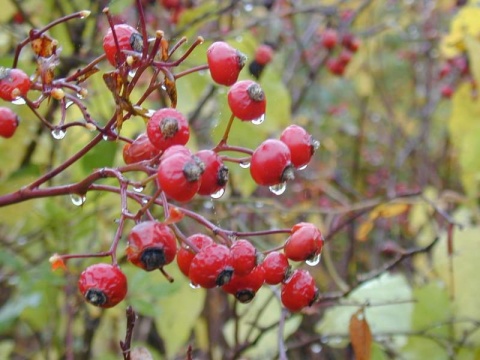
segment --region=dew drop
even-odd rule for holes
[[[149,200],[149,199],[145,197],[146,198],[142,198],[141,202],[143,203],[141,204],[147,204]]]
[[[167,88],[164,83],[163,85],[162,83],[161,88],[162,90],[166,91],[167,89]]]
[[[82,100],[82,99],[86,98],[79,92],[77,92],[76,95],[77,98]]]
[[[250,162],[246,161],[245,162],[241,162],[239,165],[241,165],[239,166],[245,169],[248,169],[250,166]]]
[[[156,111],[157,110],[149,109],[148,109],[145,114],[148,118],[149,117],[153,116],[153,115]]]
[[[320,142],[318,140],[314,140],[312,143],[313,148],[315,149],[313,150],[318,150],[320,146]]]
[[[72,104],[73,106],[73,101],[67,101],[65,104],[65,108],[68,109]]]
[[[13,104],[18,105],[22,105],[26,104],[26,102],[24,98],[20,97],[17,97],[10,102]]]
[[[313,353],[318,354],[322,351],[322,346],[320,344],[316,343],[315,343],[310,346],[310,349]]]
[[[214,193],[210,195],[212,199],[217,199],[221,198],[224,194],[226,189],[222,188],[221,189]]]
[[[251,123],[255,125],[259,125],[263,123],[265,120],[265,114],[262,115],[258,118],[251,121]]]
[[[199,289],[200,287],[200,285],[196,285],[196,284],[190,282],[190,284],[189,284],[192,289]]]
[[[272,193],[276,195],[280,195],[284,193],[286,189],[286,182],[282,182],[282,183],[274,185],[269,187],[269,189]]]
[[[66,134],[67,133],[63,130],[58,128],[56,128],[51,131],[51,133],[52,137],[57,140],[60,140],[64,138]]]
[[[136,69],[133,69],[128,72],[128,76],[131,78],[135,77],[136,73]]]
[[[133,186],[132,190],[138,193],[141,193],[144,189],[144,187],[140,185],[136,185],[138,186]]]
[[[308,165],[309,164],[304,164],[306,165],[301,166],[298,168],[296,169],[300,171],[306,169]]]
[[[315,266],[319,264],[321,258],[321,254],[319,254],[314,257],[305,261],[306,264],[310,266]]]
[[[86,195],[72,194],[70,195],[72,203],[72,204],[76,206],[81,206],[85,203],[86,199]]]

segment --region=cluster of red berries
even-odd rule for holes
[[[438,79],[443,82],[443,83],[440,89],[440,95],[444,98],[448,99],[452,97],[460,81],[465,80],[469,81],[472,85],[472,89],[476,90],[476,83],[472,77],[469,64],[468,59],[466,55],[462,55],[449,59],[443,63],[439,70],[438,75]]]
[[[328,70],[333,74],[339,76],[343,75],[354,54],[358,49],[360,45],[359,39],[353,34],[348,32],[340,34],[334,28],[327,28],[320,33],[320,39],[321,45],[331,53],[335,51],[339,44],[342,46],[335,57],[329,57],[327,64]]]
[[[229,246],[214,241],[212,237],[200,233],[189,236],[177,250],[177,237],[168,225],[155,221],[145,221],[134,226],[129,233],[126,254],[129,262],[146,271],[162,269],[176,258],[178,266],[182,273],[189,278],[193,287],[211,288],[220,287],[244,304],[250,302],[263,284],[274,285],[281,285],[281,302],[289,310],[293,312],[299,311],[313,303],[319,294],[311,273],[304,269],[292,269],[289,261],[317,263],[323,247],[323,237],[319,230],[311,223],[299,223],[294,226],[284,245],[283,252],[277,251],[270,252],[265,256],[259,252],[249,240],[237,239]],[[99,307],[112,307],[124,299],[127,293],[127,281],[125,276],[117,266],[102,263],[93,265],[84,270],[80,276],[78,284],[80,291],[88,302]]]

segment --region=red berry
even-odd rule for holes
[[[169,147],[162,153],[161,158],[161,159],[165,159],[175,154],[182,153],[189,156],[192,156],[192,154],[190,150],[186,147],[183,145],[174,145]]]
[[[170,263],[174,260],[177,249],[176,237],[172,230],[165,224],[155,221],[145,221],[134,226],[128,236],[128,243],[126,251],[127,255],[127,260],[136,266],[148,271],[159,269]]]
[[[78,281],[78,288],[88,303],[99,307],[106,308],[113,307],[124,299],[127,293],[127,279],[123,272],[116,266],[110,264],[101,263],[88,266],[81,274]]]
[[[333,49],[336,45],[338,41],[338,35],[336,30],[331,28],[326,28],[321,35],[321,43],[323,46],[329,50]]]
[[[447,63],[443,63],[439,71],[439,79],[442,79],[449,75],[452,71],[452,67],[449,63],[445,62]]]
[[[265,276],[265,272],[262,266],[256,266],[252,271],[245,275],[238,275],[235,271],[230,281],[226,284],[221,287],[226,292],[235,296],[237,300],[243,303],[248,303],[252,300],[259,289],[260,289],[264,282]]]
[[[13,136],[19,124],[19,120],[17,115],[10,108],[4,107],[0,107],[0,136],[5,138],[9,138]]]
[[[244,66],[247,59],[245,55],[234,48],[227,43],[222,41],[212,43],[207,50],[207,60],[212,78],[218,84],[229,86],[233,85],[237,80],[240,72]]]
[[[351,33],[347,33],[343,35],[342,40],[342,44],[344,47],[352,52],[356,52],[358,49],[360,45],[360,43],[359,39],[352,34]]]
[[[183,245],[179,250],[176,257],[177,263],[179,268],[184,275],[188,277],[191,263],[196,254],[189,246]],[[188,237],[187,240],[195,246],[199,251],[204,248],[214,243],[213,239],[206,235],[198,233]]]
[[[211,195],[216,194],[224,188],[228,180],[228,169],[223,163],[222,159],[218,155],[218,154],[211,150],[201,150],[195,154],[205,165],[205,170],[201,178],[201,184],[198,193],[201,195]]]
[[[339,59],[335,58],[330,58],[327,62],[327,67],[329,71],[333,74],[338,76],[342,76],[344,74],[345,70],[345,64],[340,61]]]
[[[281,292],[281,301],[284,307],[293,312],[301,311],[304,307],[312,305],[318,295],[318,291],[313,278],[308,271],[301,269],[296,269],[293,273],[282,285]]]
[[[196,156],[188,155],[182,152],[178,152],[161,160],[157,174],[160,187],[168,197],[180,202],[186,202],[192,199],[194,195],[199,191],[201,178],[205,168],[205,164],[198,158]]]
[[[292,180],[294,177],[290,150],[286,144],[279,140],[271,139],[266,139],[254,152],[251,159],[250,172],[253,179],[258,185],[271,186],[280,184],[288,180]]]
[[[291,162],[296,168],[300,168],[308,164],[311,158],[315,151],[315,142],[310,134],[303,128],[299,126],[295,125],[291,125],[285,128],[280,137],[280,140],[285,143],[290,150],[291,154]]]
[[[162,108],[154,113],[148,121],[147,126],[147,134],[150,141],[154,146],[161,150],[164,150],[173,145],[185,145],[189,139],[190,133],[188,121],[182,113],[175,109],[171,108]]]
[[[24,97],[28,92],[30,90],[31,82],[28,76],[25,72],[20,69],[15,68],[13,69],[8,68],[0,67],[0,98],[7,101],[12,101],[20,97]]]
[[[192,260],[190,265],[189,276],[192,284],[206,288],[212,288],[218,286],[222,286],[229,282],[233,273],[233,269],[231,265],[230,249],[224,245],[214,243],[201,249]]]
[[[350,62],[352,58],[353,54],[352,52],[346,49],[343,49],[340,53],[337,60],[338,62],[346,67]]]
[[[123,150],[123,159],[126,164],[130,164],[145,160],[149,160],[159,154],[159,150],[152,144],[145,133],[138,136],[132,143],[128,143],[124,145]]]
[[[448,99],[452,97],[454,93],[454,89],[452,86],[448,85],[444,85],[443,87],[442,85],[440,92],[441,90],[441,96],[444,98]]]
[[[261,265],[265,271],[265,283],[272,285],[276,285],[284,281],[288,274],[290,270],[290,266],[287,258],[282,252],[274,251],[267,254],[263,261]]]
[[[287,240],[284,247],[284,252],[288,259],[295,261],[301,261],[312,260],[320,254],[322,250],[324,240],[320,230],[312,224],[302,222],[297,224],[292,228],[292,232],[290,236]]]
[[[266,44],[262,44],[257,48],[255,52],[254,59],[259,65],[264,66],[269,63],[272,59],[274,54],[274,51],[272,47]]]
[[[243,80],[235,83],[228,92],[228,103],[233,115],[243,121],[249,121],[261,118],[264,114],[266,109],[266,100],[265,95],[260,85],[253,81],[249,80]]]
[[[118,50],[115,41],[111,27],[109,28],[103,40],[103,46],[107,59],[111,65],[115,66],[123,64],[125,62],[127,55],[122,51],[129,51],[142,52],[143,42],[141,35],[136,29],[126,24],[117,24],[113,26],[118,43]]]
[[[161,5],[165,8],[170,10],[174,10],[181,7],[182,5],[181,1],[179,0],[161,0]]]
[[[255,268],[256,264],[256,249],[251,243],[251,242],[245,239],[239,239],[233,243],[230,249],[231,253],[232,262],[232,266],[234,270],[234,274],[241,276],[247,275],[249,273]]]

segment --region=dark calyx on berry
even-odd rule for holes
[[[133,33],[130,38],[129,40],[131,48],[135,51],[138,52],[143,52],[143,37],[138,33]]]
[[[284,182],[293,180],[295,177],[294,171],[295,169],[293,165],[291,164],[290,164],[286,166],[282,173],[281,179],[281,182]]]
[[[229,175],[229,171],[228,168],[224,165],[223,165],[219,168],[217,176],[217,183],[219,186],[223,186],[227,184]]]
[[[85,294],[85,299],[90,303],[93,305],[97,306],[101,306],[107,303],[107,297],[104,292],[100,290],[95,288],[90,288]]]
[[[259,102],[264,101],[265,97],[265,95],[260,85],[256,83],[252,83],[247,89],[248,96],[249,96],[251,100]]]
[[[233,269],[230,267],[228,267],[223,270],[220,273],[217,277],[216,281],[216,285],[220,287],[228,283],[231,279],[233,275]]]
[[[141,256],[141,260],[144,265],[145,271],[152,271],[158,269],[162,267],[166,264],[166,260],[164,251],[160,248],[149,248],[144,250]]]
[[[162,119],[159,125],[162,134],[165,139],[171,138],[175,136],[179,129],[179,125],[177,120],[173,117],[167,117],[163,119]]]
[[[188,161],[185,165],[183,169],[183,173],[188,182],[193,182],[198,181],[205,170],[205,164],[198,157],[194,156],[192,156],[192,160]]]
[[[247,56],[241,52],[237,50],[236,54],[237,56],[237,62],[239,69],[242,69],[245,65],[247,60]]]
[[[252,301],[255,296],[255,292],[251,290],[245,289],[244,290],[240,290],[235,294],[235,298],[242,303],[248,303]]]

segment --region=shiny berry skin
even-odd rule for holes
[[[116,66],[124,63],[127,56],[123,51],[131,51],[142,52],[143,43],[141,35],[136,29],[129,25],[125,24],[114,24],[114,29],[118,42],[119,50],[118,54],[112,30],[110,27],[103,39],[103,48],[107,59],[111,65]]]
[[[162,154],[160,159],[166,159],[166,158],[175,154],[179,154],[182,153],[189,156],[192,156],[192,154],[190,150],[186,147],[183,145],[173,145],[165,150]]]
[[[264,66],[268,64],[272,59],[274,54],[274,51],[272,47],[266,44],[261,44],[256,50],[254,55],[254,59],[259,65]]]
[[[252,271],[245,275],[238,275],[235,271],[230,281],[226,284],[221,287],[226,292],[235,296],[236,299],[242,303],[249,303],[254,297],[257,292],[261,287],[264,283],[265,275],[265,270],[260,266],[256,266]]]
[[[185,245],[179,249],[176,258],[178,267],[184,275],[188,277],[191,263],[196,254],[192,249]],[[193,234],[186,239],[195,246],[199,251],[204,248],[214,243],[213,239],[206,235],[198,233],[199,234]]]
[[[233,85],[237,80],[240,72],[244,66],[246,61],[246,56],[225,42],[221,41],[217,41],[210,45],[207,51],[207,60],[211,76],[216,83],[227,86]]]
[[[126,164],[130,164],[135,163],[140,161],[149,160],[158,155],[160,151],[152,144],[145,133],[138,136],[132,143],[128,143],[124,145],[123,150],[123,159]]]
[[[201,150],[195,154],[205,165],[205,170],[201,178],[201,184],[197,194],[204,195],[211,195],[217,193],[224,188],[228,180],[228,168],[224,165],[222,160],[217,153],[211,150]]]
[[[222,286],[229,282],[233,274],[233,270],[231,263],[230,249],[224,245],[214,243],[201,249],[192,259],[189,271],[189,277],[192,284],[206,288],[213,288],[217,286]]]
[[[10,108],[4,107],[0,107],[0,137],[9,138],[13,136],[19,124],[19,120],[17,115]]]
[[[297,312],[308,306],[312,305],[318,295],[318,291],[313,278],[308,271],[301,269],[297,269],[292,274],[282,285],[281,290],[281,302],[285,308],[292,312]]]
[[[0,98],[6,101],[12,101],[19,97],[25,97],[29,90],[31,86],[31,82],[28,76],[25,72],[20,69],[15,68],[13,69],[8,68],[0,67]]]
[[[243,121],[251,121],[259,118],[265,114],[266,106],[266,100],[264,92],[258,83],[250,80],[237,81],[229,90],[227,97],[229,106],[234,116]]]
[[[303,128],[299,126],[295,125],[291,125],[285,128],[280,137],[280,140],[287,145],[290,150],[291,154],[291,161],[295,168],[300,168],[308,164],[311,158],[315,151],[314,141],[311,135]]]
[[[291,155],[290,150],[286,144],[279,140],[273,139],[267,139],[255,150],[251,158],[250,172],[253,179],[258,185],[271,186],[279,184],[294,178],[293,170],[293,166],[291,162]]]
[[[336,30],[331,28],[326,28],[321,35],[321,42],[322,46],[329,50],[331,50],[337,45],[338,39],[338,34]]]
[[[354,53],[357,51],[360,46],[360,42],[359,39],[352,34],[351,33],[347,33],[342,36],[342,38],[341,42],[344,47]]]
[[[255,268],[256,264],[256,256],[257,252],[255,247],[253,246],[251,242],[245,239],[239,239],[234,242],[230,249],[231,253],[232,262],[232,266],[234,270],[234,274],[241,276],[247,275],[249,273]]]
[[[165,224],[155,221],[146,221],[137,224],[133,227],[128,235],[128,242],[126,250],[127,260],[136,266],[148,271],[159,269],[173,261],[177,251],[176,237],[172,230]]]
[[[127,279],[123,272],[116,266],[110,264],[100,263],[87,267],[81,274],[78,281],[78,286],[79,290],[84,297],[86,301],[93,305],[103,308],[109,308],[115,306],[124,299],[127,293]]]
[[[267,254],[263,261],[261,265],[265,271],[265,282],[270,285],[276,285],[284,281],[288,275],[291,267],[290,266],[287,258],[282,252],[274,251]]]
[[[190,131],[188,121],[184,115],[177,110],[172,108],[162,108],[154,113],[148,121],[147,126],[147,134],[151,143],[160,150],[164,150],[173,145],[184,145],[189,141]]]
[[[301,222],[295,225],[292,229],[291,235],[287,240],[284,246],[284,252],[288,259],[295,261],[304,261],[313,259],[321,253],[324,241],[321,232],[317,227],[310,223]]]
[[[161,188],[168,197],[180,202],[187,202],[192,199],[194,195],[199,191],[201,178],[205,168],[205,164],[198,158],[196,156],[188,155],[182,152],[178,152],[161,160],[157,174],[158,181]]]

